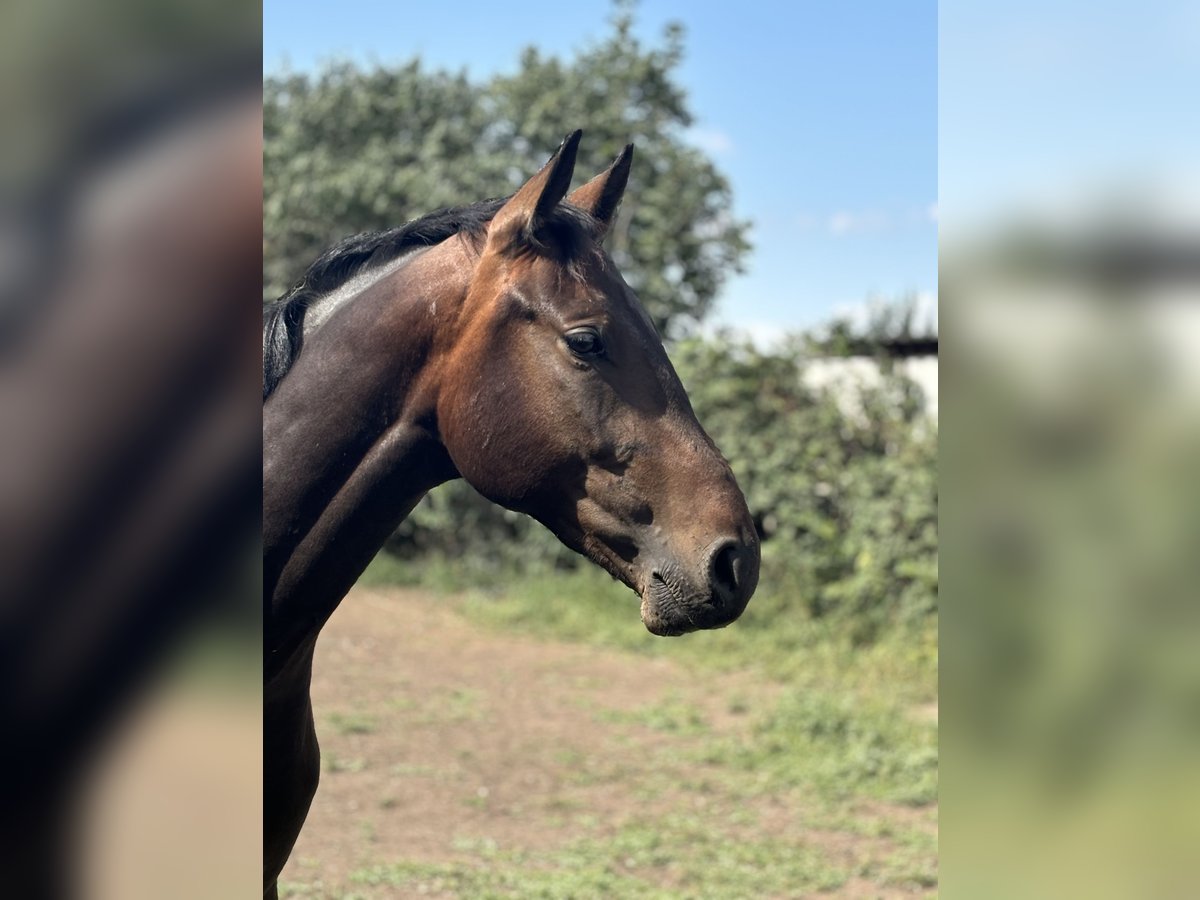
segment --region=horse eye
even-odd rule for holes
[[[601,355],[604,350],[603,342],[596,330],[590,329],[579,329],[565,334],[565,340],[570,350],[579,357],[595,357]]]

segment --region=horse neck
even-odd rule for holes
[[[305,338],[304,349],[264,407],[264,592],[269,601],[266,630],[268,676],[281,669],[301,646],[310,646],[318,631],[388,537],[427,491],[458,475],[438,435],[435,406],[440,385],[438,351],[457,319],[469,284],[472,261],[463,242],[453,239],[419,254],[340,306],[321,326]]]

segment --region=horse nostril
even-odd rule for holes
[[[738,594],[738,580],[736,563],[739,557],[737,542],[729,541],[718,548],[711,557],[710,566],[711,582],[722,600],[730,600]]]

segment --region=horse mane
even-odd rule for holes
[[[302,350],[304,316],[310,305],[361,273],[385,264],[416,248],[436,245],[455,235],[462,235],[477,245],[486,233],[487,225],[509,198],[483,200],[467,206],[440,209],[395,228],[359,234],[344,239],[325,251],[282,297],[264,306],[263,345],[263,397],[264,403],[290,369]],[[567,204],[560,204],[553,213],[550,222],[557,245],[566,249],[569,257],[582,245],[581,236],[595,233],[596,221],[585,212]]]

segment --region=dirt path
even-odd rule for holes
[[[704,773],[687,768],[699,780],[684,787],[662,761],[694,739],[686,727],[662,729],[646,718],[656,708],[702,709],[706,734],[735,734],[747,728],[748,709],[728,698],[765,690],[724,678],[718,692],[672,662],[573,644],[537,640],[478,628],[439,602],[414,592],[355,590],[326,627],[316,656],[313,698],[323,755],[322,782],[304,831],[282,878],[288,896],[414,896],[395,886],[374,893],[354,881],[353,873],[384,861],[402,859],[423,864],[470,863],[495,852],[553,851],[586,834],[612,833],[629,823],[685,811],[707,813],[729,822],[732,837],[744,819],[729,796],[702,789]],[[891,849],[870,835],[811,834],[804,838],[856,871],[865,857]],[[754,821],[776,834],[802,829],[801,817],[781,800],[755,798]],[[841,893],[877,896],[892,894],[850,878]]]

